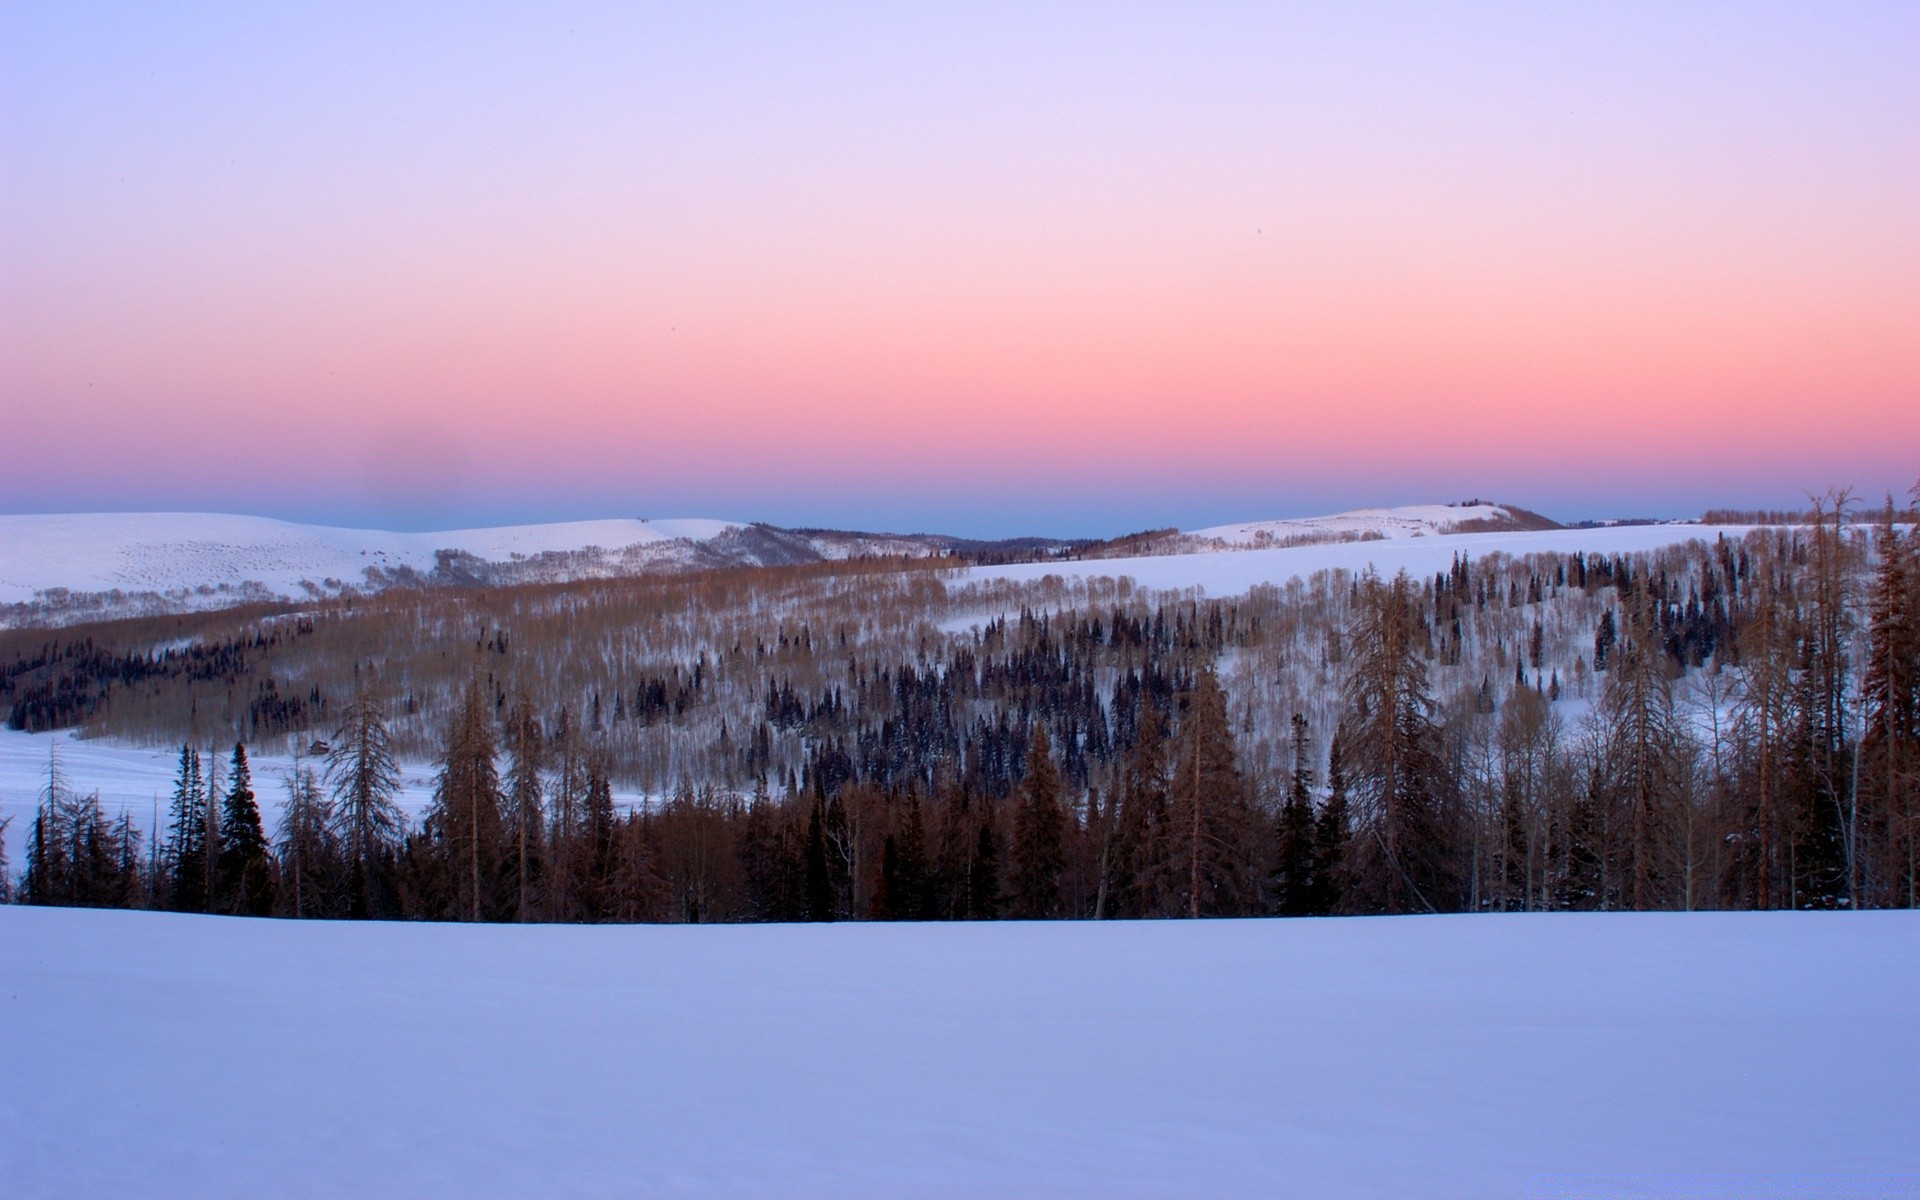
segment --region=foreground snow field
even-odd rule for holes
[[[1913,1103],[1920,1034],[1920,918],[1911,913],[1573,915],[1221,922],[675,927],[488,927],[295,922],[0,907],[0,1192],[8,1196],[1170,1196],[1920,1196],[1920,1120]]]

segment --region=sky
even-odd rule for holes
[[[127,5],[0,3],[0,512],[203,509],[404,530],[605,516],[705,516],[874,529],[1080,536],[1472,497],[1513,501],[1562,518],[1696,515],[1707,506],[1789,507],[1830,486],[1905,491],[1920,466],[1920,3],[710,5],[402,3]]]

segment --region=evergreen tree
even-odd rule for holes
[[[1920,895],[1916,864],[1920,854],[1920,805],[1916,805],[1916,775],[1920,773],[1920,556],[1915,549],[1916,534],[1899,530],[1891,496],[1876,535],[1876,562],[1869,595],[1867,661],[1862,687],[1864,709],[1860,790],[1864,797],[1866,842],[1880,849],[1868,859],[1865,902],[1915,907]]]
[[[203,912],[209,909],[209,881],[206,869],[207,829],[206,795],[200,755],[192,745],[183,744],[170,809],[169,835],[166,850],[169,880],[169,909],[182,912]]]
[[[1337,727],[1330,743],[1328,761],[1328,796],[1315,818],[1313,870],[1310,911],[1321,916],[1340,910],[1344,902],[1350,820],[1345,766],[1344,727]]]
[[[1627,633],[1616,652],[1603,697],[1603,710],[1609,723],[1608,761],[1611,775],[1608,786],[1628,834],[1624,847],[1622,904],[1637,910],[1667,906],[1673,898],[1674,833],[1678,800],[1673,787],[1680,759],[1670,677],[1658,643],[1653,600],[1644,592],[1631,605]]]
[[[218,898],[220,911],[241,915],[265,916],[274,912],[275,894],[272,860],[252,786],[250,767],[244,745],[236,742],[232,753],[229,785],[222,809],[218,869]]]
[[[388,915],[392,911],[391,870],[405,821],[394,799],[399,789],[401,775],[391,747],[383,705],[363,691],[349,703],[333,736],[325,773],[331,788],[335,838],[344,861],[347,916],[357,919]]]
[[[506,795],[506,818],[509,835],[508,852],[515,883],[514,918],[522,922],[541,918],[536,890],[541,886],[545,858],[543,802],[541,776],[544,754],[541,731],[530,701],[523,692],[516,700],[506,727],[506,747],[510,758]]]
[[[1293,768],[1286,799],[1279,812],[1275,830],[1274,908],[1279,914],[1289,916],[1310,915],[1317,910],[1319,899],[1316,879],[1314,815],[1311,796],[1312,772],[1309,763],[1310,741],[1306,718],[1298,712],[1292,716]]]
[[[1360,612],[1351,636],[1355,666],[1347,686],[1350,788],[1355,830],[1347,871],[1347,906],[1358,912],[1434,911],[1449,902],[1440,791],[1443,782],[1435,742],[1422,624],[1411,584],[1404,572],[1388,583],[1369,576],[1360,589]]]
[[[999,847],[991,811],[989,807],[981,817],[968,879],[968,915],[972,920],[998,920],[1001,910],[1000,896]]]
[[[1025,776],[1019,788],[1015,811],[1010,916],[1026,919],[1045,919],[1058,915],[1061,875],[1065,866],[1066,815],[1061,802],[1061,782],[1044,727],[1036,724],[1030,737]]]
[[[339,886],[339,848],[334,835],[334,814],[314,771],[296,757],[292,771],[286,776],[286,795],[277,832],[279,867],[279,908],[284,914],[298,918],[335,916]]]
[[[807,911],[807,920],[817,922],[834,920],[836,916],[836,902],[829,870],[824,824],[824,801],[816,797],[809,809],[805,846],[805,864]]]
[[[1150,696],[1140,705],[1134,741],[1122,763],[1112,869],[1113,913],[1121,917],[1168,916],[1166,847],[1168,754],[1162,714]]]
[[[428,815],[429,835],[443,861],[449,893],[449,916],[474,921],[495,919],[499,915],[498,878],[504,839],[504,823],[490,706],[477,678],[470,681],[460,705],[448,727],[433,803]]]
[[[1179,909],[1186,917],[1243,915],[1254,910],[1256,893],[1254,821],[1236,761],[1225,697],[1211,668],[1201,669],[1180,729],[1179,752],[1171,776],[1168,829],[1169,875],[1179,895]]]

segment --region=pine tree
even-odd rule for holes
[[[1329,747],[1327,782],[1328,794],[1315,819],[1312,900],[1310,911],[1316,914],[1329,914],[1340,910],[1344,902],[1350,825],[1344,749],[1345,736],[1344,727],[1337,727]]]
[[[1169,916],[1167,902],[1168,747],[1161,712],[1149,696],[1142,704],[1137,717],[1135,738],[1122,763],[1112,869],[1112,914],[1124,917]]]
[[[169,880],[169,909],[182,912],[205,912],[209,906],[209,881],[206,870],[207,829],[206,796],[199,752],[190,745],[183,745],[170,810],[170,830],[166,850]]]
[[[1286,799],[1279,812],[1276,823],[1273,886],[1275,911],[1286,916],[1309,915],[1316,911],[1318,901],[1315,874],[1314,815],[1311,796],[1312,778],[1308,724],[1304,715],[1297,713],[1292,716],[1293,767]]]
[[[1171,775],[1167,847],[1169,875],[1178,893],[1181,913],[1188,917],[1246,914],[1253,910],[1256,892],[1254,826],[1244,783],[1237,766],[1224,695],[1211,668],[1201,669],[1180,729],[1178,756]]]
[[[296,756],[292,771],[286,776],[286,795],[277,832],[280,911],[296,918],[335,916],[339,874],[339,849],[333,833],[335,823],[330,805],[312,768],[302,763]]]
[[[1898,529],[1894,504],[1890,495],[1876,537],[1876,560],[1868,606],[1868,657],[1862,685],[1864,715],[1860,788],[1865,799],[1867,841],[1881,849],[1870,860],[1866,902],[1914,907],[1920,899],[1920,873],[1916,873],[1916,834],[1920,832],[1920,804],[1916,804],[1916,774],[1920,772],[1920,556],[1915,549],[1916,534]]]
[[[504,832],[490,705],[477,679],[472,679],[450,723],[432,805],[428,817],[430,834],[442,858],[451,892],[451,916],[472,921],[495,919],[499,910],[496,893]]]
[[[344,862],[347,916],[358,919],[388,915],[391,910],[391,864],[403,834],[404,819],[395,801],[401,777],[391,746],[383,706],[363,691],[349,703],[333,736],[325,773],[332,790],[335,834]]]
[[[1015,811],[1010,916],[1026,919],[1045,919],[1055,916],[1059,907],[1061,875],[1065,867],[1066,814],[1061,802],[1061,782],[1044,727],[1036,724],[1030,737],[1025,774],[1018,792]]]
[[[250,768],[244,744],[235,743],[230,764],[231,779],[222,809],[218,869],[219,910],[232,914],[260,916],[270,915],[276,906],[272,861],[251,782]]]
[[[1347,685],[1351,799],[1356,830],[1349,857],[1347,905],[1360,912],[1434,911],[1448,903],[1445,846],[1439,791],[1443,783],[1436,749],[1427,667],[1423,655],[1424,631],[1408,577],[1403,573],[1387,584],[1370,575],[1361,587],[1359,617],[1350,637],[1356,666]]]
[[[536,889],[540,887],[545,859],[543,802],[541,776],[544,754],[541,731],[531,703],[523,692],[516,700],[507,725],[506,747],[510,758],[506,796],[506,817],[509,834],[508,852],[515,881],[514,917],[523,922],[541,918]]]
[[[999,918],[1001,911],[1001,886],[999,866],[999,840],[996,834],[990,806],[984,805],[968,880],[968,917],[978,920],[993,920]]]
[[[1609,725],[1607,755],[1611,771],[1608,786],[1626,832],[1623,904],[1636,910],[1668,906],[1673,897],[1674,834],[1678,802],[1674,786],[1679,764],[1679,740],[1665,655],[1658,644],[1654,600],[1646,592],[1636,597],[1629,613],[1626,635],[1616,651],[1601,704]]]
[[[829,870],[824,824],[824,801],[816,797],[809,810],[804,854],[805,864],[807,908],[806,920],[816,922],[833,921],[836,917],[836,902]]]

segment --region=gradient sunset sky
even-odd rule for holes
[[[1514,500],[1556,516],[1695,515],[1708,504],[1787,506],[1832,483],[1904,491],[1920,472],[1920,3],[1884,4],[762,5],[0,4],[0,512],[193,508],[408,529],[631,514],[984,534],[1095,534],[1477,496]]]

